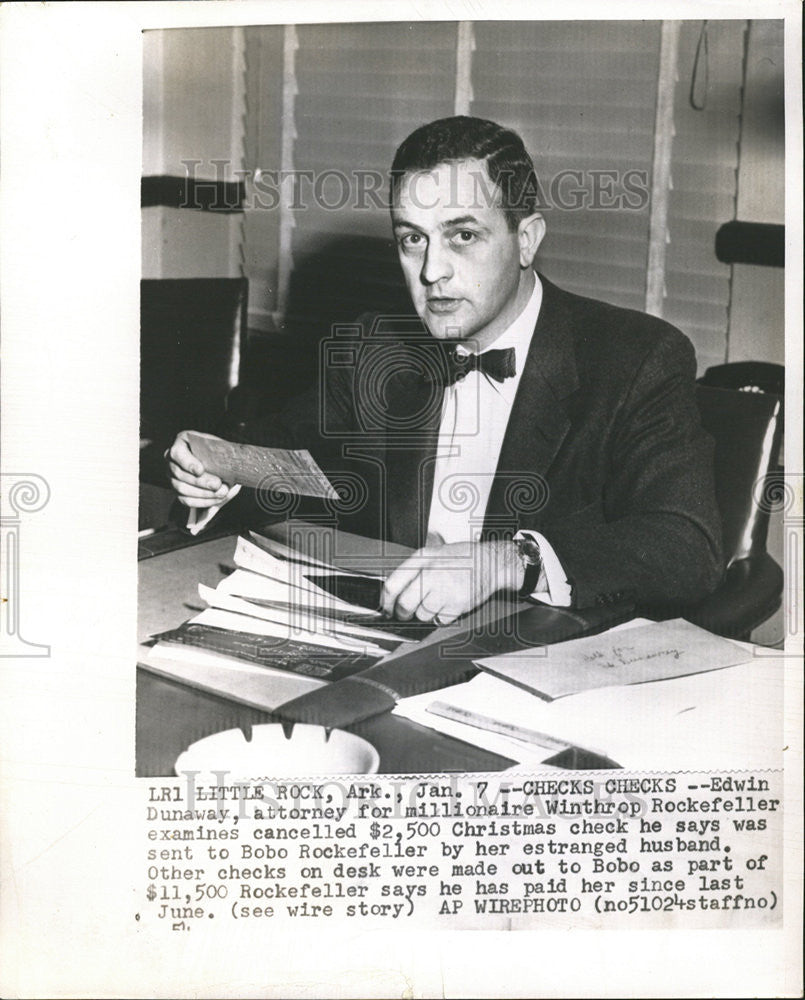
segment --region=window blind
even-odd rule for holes
[[[715,259],[715,235],[721,224],[735,218],[735,207],[742,94],[743,52],[746,21],[708,21],[707,66],[704,62],[704,46],[700,50],[698,104],[704,104],[700,111],[691,106],[690,95],[702,22],[684,22],[681,27],[679,46],[679,70],[674,101],[675,133],[672,152],[664,317],[690,336],[697,350],[700,371],[711,365],[724,363],[730,298],[730,267]],[[703,75],[706,71],[708,85],[704,91]]]
[[[418,125],[453,113],[456,65],[456,23],[412,23],[304,25],[297,27],[299,46],[296,56],[297,95],[295,113],[294,167],[300,178],[299,207],[293,209],[293,268],[287,318],[289,326],[306,319],[316,324],[331,318],[348,319],[365,310],[408,306],[389,225],[386,176],[398,143]],[[382,189],[371,192],[366,189],[377,185],[370,175],[382,179]]]
[[[568,289],[634,308],[644,309],[651,177],[661,22],[474,22],[470,72],[471,112],[517,128],[534,157],[543,191],[548,232],[537,261],[548,276]],[[365,309],[393,307],[406,301],[388,225],[385,176],[397,143],[420,123],[454,112],[458,23],[299,25],[295,58],[293,119],[290,124],[298,198],[289,213],[292,223],[287,328],[299,328],[298,320],[344,319]],[[729,302],[729,268],[716,262],[713,246],[717,226],[734,216],[744,21],[709,22],[709,81],[704,110],[694,111],[688,101],[700,22],[682,22],[675,96],[664,315],[694,339],[702,367],[723,359]],[[246,28],[246,168],[279,171],[282,130],[282,26]],[[280,209],[251,208],[248,197],[244,229],[244,270],[250,281],[250,325],[269,330],[276,299]]]
[[[514,127],[522,136],[533,157],[546,203],[547,234],[536,261],[550,279],[571,290],[635,309],[644,307],[648,222],[648,188],[651,176],[660,22],[614,22],[476,22],[472,78],[474,99],[470,113]],[[635,190],[632,194],[623,186],[626,178]]]
[[[280,212],[269,189],[275,186],[261,182],[261,173],[279,171],[282,109],[283,26],[252,26],[245,29],[245,64],[246,88],[244,162],[247,178],[243,225],[243,271],[249,282],[249,327],[266,330],[271,328],[271,315],[276,307]]]

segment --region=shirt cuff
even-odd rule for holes
[[[547,586],[547,591],[536,591],[529,596],[533,598],[558,607],[570,607],[572,602],[572,590],[560,561],[553,548],[544,536],[538,532],[530,530],[521,530],[515,535],[515,539],[526,537],[532,539],[539,545],[545,579]]]
[[[194,536],[204,530],[223,506],[236,496],[241,487],[240,484],[234,484],[229,490],[225,498],[218,504],[214,506],[206,508],[190,508],[188,512],[187,527],[190,534]]]

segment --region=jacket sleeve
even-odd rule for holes
[[[630,601],[651,607],[683,607],[700,601],[715,588],[722,576],[721,525],[714,492],[712,440],[702,429],[695,397],[695,354],[689,340],[673,330],[658,339],[643,360],[618,410],[609,447],[609,468],[599,512],[579,511],[542,528],[559,558],[571,584],[574,606],[583,607]]]

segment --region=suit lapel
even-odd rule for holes
[[[518,511],[539,506],[545,490],[537,477],[545,477],[570,427],[565,401],[579,386],[574,356],[573,323],[562,291],[540,276],[543,286],[542,304],[505,434],[485,518],[485,534],[514,521],[519,525]],[[523,526],[533,526],[533,518],[525,518]],[[534,490],[537,500],[532,502],[531,497]]]

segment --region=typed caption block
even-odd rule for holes
[[[405,923],[450,928],[600,927],[605,928],[714,928],[774,926],[782,921],[782,772],[553,777],[539,776],[442,776],[429,778],[229,782],[222,772],[187,772],[180,781],[145,784],[143,855],[138,918],[181,934],[229,921],[302,922],[348,921],[376,926]]]

